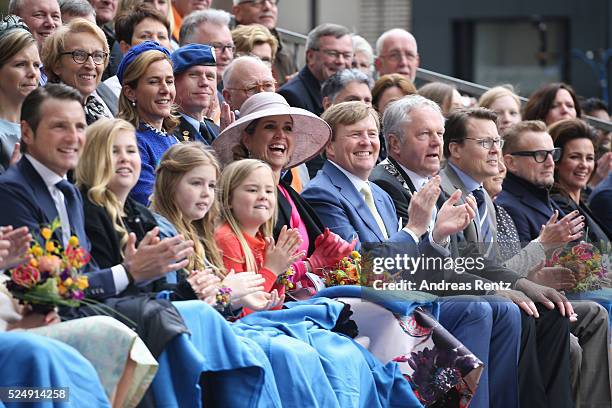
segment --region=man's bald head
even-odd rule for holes
[[[377,57],[375,61],[375,65],[379,75],[398,73],[403,75],[414,82],[416,75],[416,71],[420,63],[418,52],[417,43],[415,37],[407,31],[402,29],[396,28],[387,31],[380,36],[376,43],[376,47]]]
[[[223,75],[223,82],[224,86],[223,93],[224,98],[232,110],[239,110],[246,99],[256,93],[263,92],[274,92],[276,89],[276,83],[272,74],[270,67],[258,58],[250,56],[244,56],[234,59],[228,66]]]

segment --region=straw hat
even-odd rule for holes
[[[293,121],[294,151],[286,168],[292,168],[311,159],[323,149],[330,139],[331,135],[331,129],[327,123],[311,112],[300,108],[290,107],[284,97],[274,92],[262,92],[249,97],[243,104],[240,111],[240,118],[222,131],[212,144],[221,163],[225,165],[234,160],[234,148],[239,145],[244,131],[253,120],[276,115],[290,115]]]

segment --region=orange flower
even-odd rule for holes
[[[61,259],[54,255],[48,255],[40,257],[39,262],[39,268],[41,272],[48,272],[52,274],[59,272],[61,265]]]

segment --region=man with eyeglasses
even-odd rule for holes
[[[399,28],[395,28],[387,31],[380,36],[376,43],[376,50],[377,56],[375,60],[375,66],[377,71],[380,76],[388,74],[396,73],[404,75],[414,83],[416,76],[416,72],[420,62],[415,36],[405,30]]]
[[[193,12],[183,20],[180,32],[179,44],[182,46],[189,44],[196,43],[208,45],[214,47],[217,67],[217,78],[218,88],[222,90],[222,78],[225,70],[234,57],[235,48],[229,27],[230,19],[230,14],[222,10],[212,9],[207,9]]]
[[[542,226],[546,224],[556,210],[562,213],[556,204],[549,197],[549,190],[554,182],[554,174],[555,162],[561,157],[561,149],[555,148],[551,137],[548,133],[545,124],[539,121],[524,121],[513,126],[505,139],[506,143],[503,149],[504,161],[508,171],[504,181],[502,191],[495,201],[507,210],[516,225],[521,242],[528,242],[536,238],[540,233]],[[567,223],[568,235],[578,234],[582,229],[578,223]]]
[[[225,71],[223,79],[224,87],[222,93],[226,103],[228,103],[232,111],[239,114],[239,110],[246,99],[255,94],[262,92],[274,92],[276,89],[276,82],[269,67],[257,57],[249,56],[239,57],[232,61]]]
[[[274,70],[278,84],[282,85],[286,82],[286,78],[297,71],[293,55],[288,45],[284,44],[276,30],[278,14],[278,6],[279,0],[233,0],[232,14],[234,14],[236,25],[243,25],[260,24],[268,28],[278,41],[278,48],[274,62]]]
[[[323,82],[336,72],[351,68],[353,56],[353,47],[351,33],[346,27],[334,24],[323,24],[318,26],[309,33],[306,44],[306,64],[297,75],[279,89],[279,93],[284,96],[290,105],[308,110],[319,116],[323,111],[322,98],[320,89]]]
[[[516,361],[519,354],[518,340],[521,334],[521,314],[518,307],[502,298],[496,297],[463,297],[458,303],[452,296],[441,301],[442,311],[439,321],[485,364],[478,389],[471,403],[475,407],[484,407],[518,406],[518,373],[522,370],[530,374],[528,365],[517,366]],[[383,119],[383,130],[388,149],[388,157],[376,166],[369,179],[389,194],[395,204],[397,219],[403,222],[409,219],[409,209],[414,197],[426,191],[425,187],[440,170],[441,151],[445,129],[445,121],[440,108],[435,102],[418,95],[411,95],[389,104]],[[515,272],[484,259],[482,269],[463,273],[458,279],[469,282],[481,280],[516,282],[518,277]],[[484,314],[482,321],[488,321],[487,327],[474,327],[474,323],[455,324],[453,312],[466,307]],[[471,257],[464,249],[466,245],[460,233],[451,235],[450,250],[456,256]],[[525,331],[523,344],[528,344],[530,348],[523,349],[524,361],[536,355],[535,342],[528,339],[534,333]],[[447,195],[441,192],[432,213],[428,214],[430,230],[434,225],[438,211],[443,207]],[[475,291],[463,291],[461,295],[480,295]],[[532,390],[522,387],[521,394],[530,395]],[[449,271],[449,276],[458,275],[453,271]],[[473,336],[476,330],[481,336]],[[450,292],[442,295],[458,294]]]

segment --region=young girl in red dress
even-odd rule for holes
[[[232,269],[236,272],[255,271],[265,278],[264,290],[284,298],[284,285],[278,278],[289,270],[292,264],[305,256],[304,251],[297,251],[302,242],[298,229],[283,229],[276,243],[272,237],[272,232],[276,217],[277,188],[272,171],[269,165],[259,160],[245,159],[233,163],[227,166],[222,173],[219,185],[220,204],[223,223],[215,232],[215,240],[219,249],[222,253],[223,261],[226,270]]]

